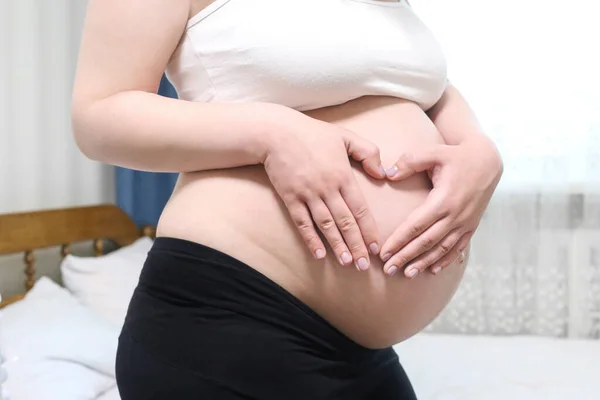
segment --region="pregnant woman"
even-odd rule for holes
[[[121,333],[117,361],[117,380],[122,399],[258,399],[262,400],[375,399],[415,399],[414,391],[391,346],[419,332],[439,314],[454,294],[464,272],[469,241],[500,178],[502,166],[494,145],[484,136],[465,100],[447,80],[445,59],[437,41],[405,1],[364,0],[90,0],[73,95],[73,124],[77,142],[84,155],[101,162],[147,171],[180,172],[179,180],[159,222],[156,240],[143,269]],[[155,93],[165,70],[180,99],[163,98]]]

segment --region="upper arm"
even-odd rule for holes
[[[73,107],[84,106],[96,100],[102,99],[121,92],[135,90],[155,93],[170,58],[179,43],[188,19],[190,7],[190,0],[89,0],[86,18],[83,30],[73,93]]]

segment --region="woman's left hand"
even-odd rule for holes
[[[388,239],[383,245],[380,252],[386,274],[392,275],[403,267],[405,276],[413,278],[428,268],[435,274],[451,264],[463,254],[479,223],[500,180],[503,170],[502,161],[493,143],[484,136],[465,141],[458,145],[440,145],[412,153],[403,154],[392,168],[388,169],[388,178],[395,181],[405,179],[417,172],[427,171],[434,186],[424,204],[411,213],[407,219]]]

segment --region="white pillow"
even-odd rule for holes
[[[13,362],[7,362],[9,378],[5,385],[7,397],[3,400],[72,400],[95,399],[112,388],[115,383],[114,378],[101,374],[82,365],[68,361],[53,359],[20,359]],[[113,400],[119,400],[118,396]]]
[[[142,237],[132,244],[105,255],[97,257],[81,257],[69,255],[64,259],[61,265],[61,270],[63,282],[66,288],[85,305],[89,307],[117,326],[122,326],[130,300],[137,285],[140,273],[153,242],[150,238]]]
[[[72,361],[110,376],[114,377],[116,353],[119,329],[105,320],[94,312],[81,304],[65,289],[61,287],[48,278],[42,276],[22,301],[11,304],[3,309],[0,327],[0,348],[6,360],[10,362],[21,359],[34,360],[55,359]],[[11,380],[9,369],[8,374]]]

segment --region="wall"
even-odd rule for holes
[[[0,213],[91,204],[114,201],[114,173],[112,168],[88,160],[78,150],[72,137],[70,122],[70,99],[79,43],[87,4],[85,0],[1,0],[0,5]],[[22,273],[19,254],[18,258],[0,258],[0,291],[21,287]],[[40,256],[40,271],[56,266],[56,259],[48,260]],[[19,268],[14,268],[18,260]]]
[[[81,30],[85,14],[86,1],[81,0],[8,0],[0,2],[0,203],[0,213],[44,208],[96,203],[102,201],[112,201],[114,196],[112,169],[86,159],[77,149],[72,137],[70,123],[70,99]]]

